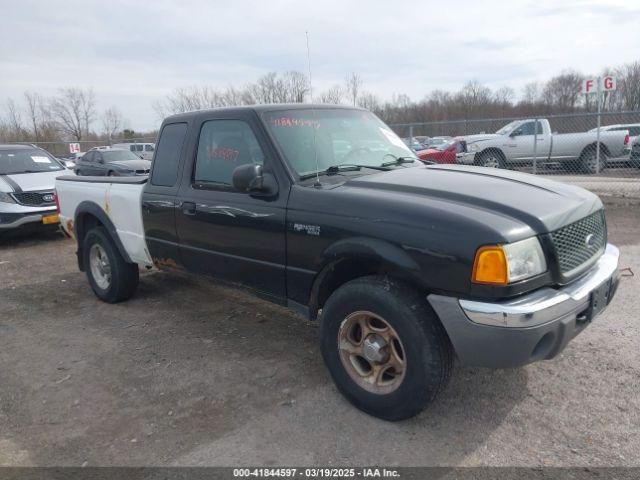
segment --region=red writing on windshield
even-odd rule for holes
[[[320,128],[320,123],[314,120],[298,118],[286,117],[280,117],[271,119],[271,124],[275,126],[284,127],[308,127],[310,128],[315,126],[316,130]]]

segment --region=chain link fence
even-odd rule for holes
[[[412,147],[422,159],[442,163],[470,164],[487,167],[512,169],[540,175],[551,175],[558,180],[580,185],[605,195],[628,196],[640,197],[640,111],[616,112],[591,113],[550,115],[546,116],[455,120],[391,125],[395,132],[407,141],[412,138]]]

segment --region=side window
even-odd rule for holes
[[[136,151],[138,152],[142,152],[143,150],[143,145],[136,145],[135,148],[136,146]]]
[[[94,153],[93,151],[85,153],[81,158],[82,161],[87,162],[92,162],[94,159]]]
[[[527,136],[535,134],[535,125],[534,127],[535,122],[526,122],[519,127],[515,132],[516,136]],[[542,122],[537,122],[537,134],[540,135],[543,133],[542,126]]]
[[[148,144],[144,146],[145,151],[152,152],[154,151],[154,149],[152,145]]]
[[[131,144],[129,148],[131,150],[129,151],[135,152],[135,145]]]
[[[158,186],[174,186],[177,180],[180,157],[187,130],[187,123],[177,123],[165,125],[161,132],[152,168],[151,184]]]
[[[632,137],[639,136],[640,134],[640,127],[636,126],[632,127],[631,127],[627,130],[629,130],[629,135]]]
[[[232,172],[239,166],[245,164],[264,164],[264,154],[252,130],[246,122],[238,120],[212,120],[204,123],[201,129],[193,178],[195,186],[218,185],[232,186]]]
[[[102,163],[103,158],[101,153],[97,152],[94,152],[93,159],[93,161],[98,163]]]

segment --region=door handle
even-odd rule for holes
[[[189,202],[187,201],[182,203],[181,208],[182,206],[182,212],[186,215],[195,215],[196,213],[196,204],[193,202]]]

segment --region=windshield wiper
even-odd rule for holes
[[[375,166],[360,164],[340,164],[338,165],[333,165],[322,171],[314,172],[306,174],[300,176],[300,180],[303,180],[316,177],[318,175],[334,175],[346,171],[358,171],[363,168],[367,169],[371,169],[385,171],[390,170],[384,166]]]
[[[416,159],[414,157],[404,156],[397,157],[394,155],[390,153],[386,154],[385,154],[383,158],[385,158],[389,156],[395,159],[393,161],[385,162],[380,165],[383,167],[387,167],[395,165],[399,165],[407,163],[414,163]]]

